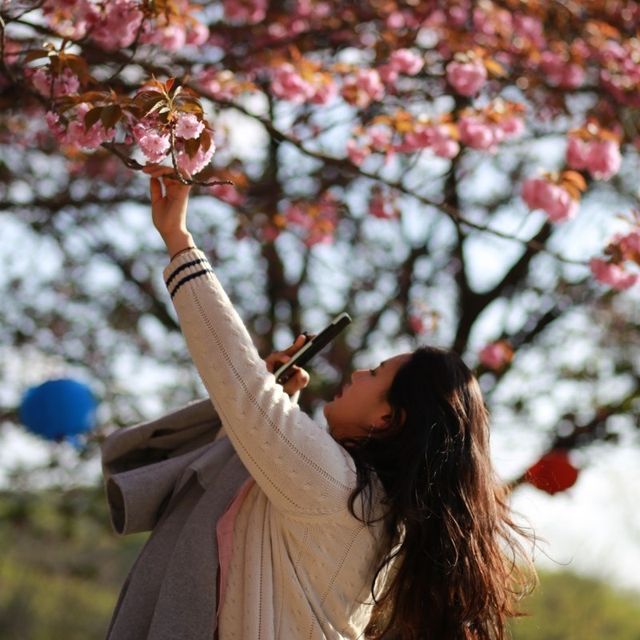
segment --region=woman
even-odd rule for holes
[[[514,525],[490,465],[487,415],[476,379],[455,354],[430,347],[392,357],[371,370],[357,370],[348,383],[324,409],[328,430],[315,423],[289,398],[308,383],[308,375],[299,369],[283,390],[261,361],[245,329],[204,255],[196,249],[187,227],[188,187],[168,178],[169,168],[149,167],[153,221],[172,259],[164,274],[189,349],[233,448],[250,475],[216,525],[220,563],[217,614],[219,639],[392,638],[438,640],[505,638],[505,623],[526,583],[519,570],[529,562],[516,537],[522,532]],[[290,350],[267,358],[269,370],[300,347],[299,341]]]

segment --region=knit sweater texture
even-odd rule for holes
[[[382,537],[382,522],[367,526],[348,511],[348,499],[356,484],[356,469],[350,454],[330,436],[326,428],[310,418],[287,395],[260,358],[245,327],[203,253],[196,249],[177,255],[163,272],[191,355],[234,448],[255,483],[246,496],[235,519],[231,558],[225,594],[219,613],[220,640],[301,640],[362,638],[371,612],[371,583],[377,565]],[[379,503],[381,488],[376,485],[373,503]],[[356,513],[361,513],[362,505],[360,498],[355,505]]]

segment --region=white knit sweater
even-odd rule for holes
[[[356,481],[355,467],[349,454],[319,425],[293,403],[260,358],[247,331],[202,252],[194,249],[174,257],[164,273],[190,353],[236,452],[256,482],[242,504],[235,523],[232,555],[226,592],[219,618],[220,640],[297,640],[362,638],[371,610],[370,588],[382,536],[381,525],[366,526],[348,512],[348,499]]]

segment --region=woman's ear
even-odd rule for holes
[[[402,426],[404,423],[406,418],[406,414],[405,410],[401,408],[394,412],[392,409],[388,408],[388,412],[382,415],[372,426],[375,430],[383,430],[395,423],[395,426]]]
[[[373,425],[374,429],[386,429],[393,425],[397,427],[401,427],[407,418],[407,412],[402,408],[394,410],[389,406],[387,412],[383,415]]]

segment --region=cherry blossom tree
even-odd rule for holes
[[[193,189],[194,235],[212,258],[264,354],[345,308],[356,318],[354,329],[325,353],[304,404],[312,412],[319,398],[349,375],[354,352],[355,365],[424,341],[456,349],[476,368],[498,423],[517,423],[540,432],[541,451],[564,451],[615,438],[637,424],[640,349],[636,330],[640,258],[639,162],[640,136],[640,6],[631,0],[433,2],[429,1],[233,0],[200,3],[183,0],[43,0],[0,3],[0,182],[5,268],[0,316],[6,355],[42,367],[73,366],[93,380],[107,401],[103,420],[124,423],[197,393],[158,272],[160,245],[149,226],[147,184],[138,171],[147,163],[167,163]],[[15,420],[16,391],[3,400],[5,420]]]

